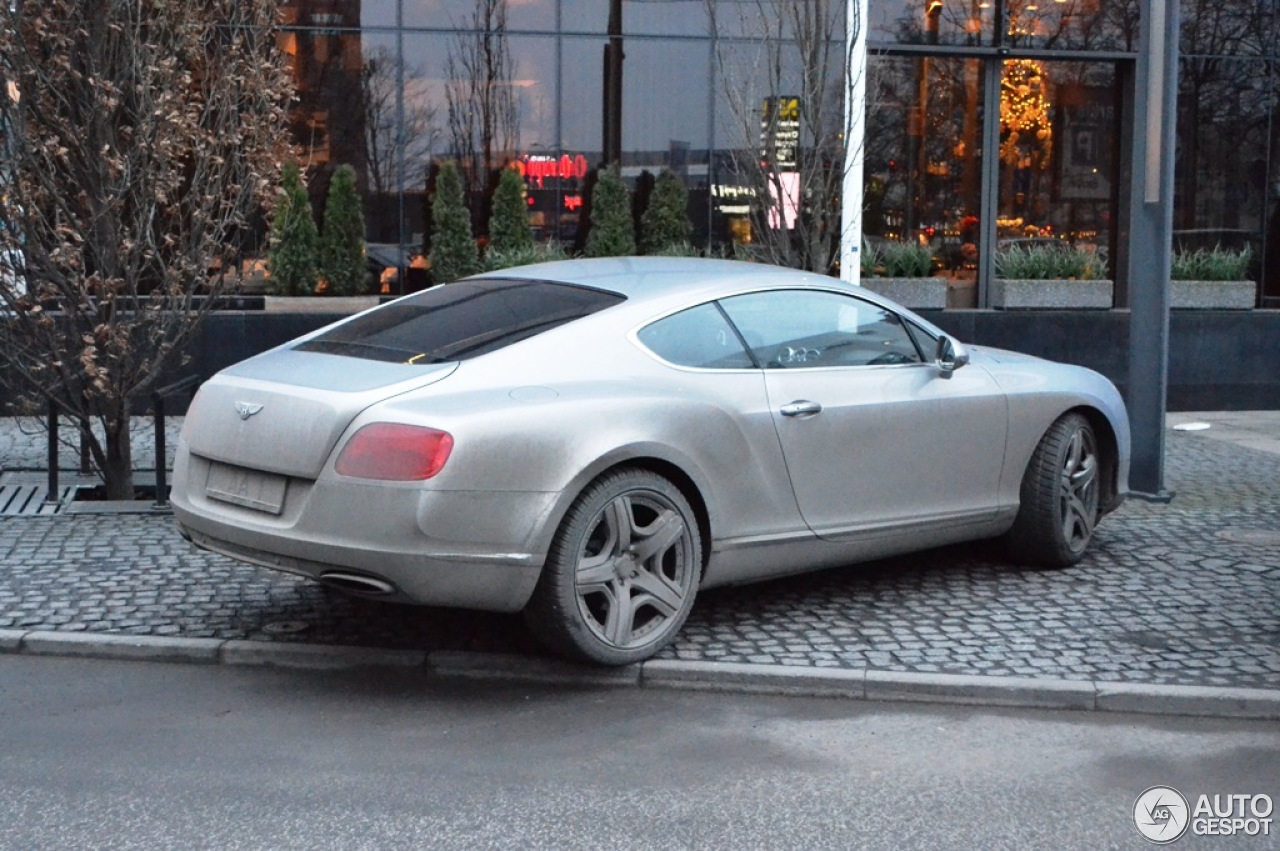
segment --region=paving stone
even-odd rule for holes
[[[1132,500],[1100,525],[1094,546],[1080,564],[1064,571],[1027,571],[1001,561],[995,547],[976,544],[703,594],[682,633],[659,659],[780,667],[810,667],[1094,680],[1099,682],[1280,689],[1280,633],[1273,616],[1280,607],[1280,551],[1216,537],[1225,528],[1280,531],[1280,457],[1193,434],[1168,433],[1165,485],[1177,495],[1167,506]],[[343,597],[307,582],[196,550],[179,538],[169,517],[145,514],[0,518],[0,630],[82,634],[115,631],[149,637],[263,641],[265,625],[284,620],[304,622],[309,644],[438,652],[541,653],[517,616],[402,607]],[[21,440],[0,420],[0,464],[21,467]]]

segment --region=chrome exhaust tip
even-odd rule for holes
[[[388,596],[396,593],[395,587],[390,583],[378,578],[358,574],[335,572],[325,572],[318,577],[320,582],[348,593],[370,596]]]

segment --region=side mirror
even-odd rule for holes
[[[939,370],[941,378],[949,379],[956,370],[966,365],[969,361],[969,356],[960,343],[945,334],[937,338],[935,357],[935,364]]]

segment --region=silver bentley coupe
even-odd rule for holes
[[[833,278],[758,264],[669,258],[617,258],[550,263],[485,274],[417,293],[353,316],[221,371],[202,385],[187,414],[175,466],[172,502],[181,533],[196,545],[253,564],[302,575],[350,593],[392,601],[523,613],[535,636],[560,653],[600,664],[626,664],[652,656],[678,633],[700,588],[747,582],[969,540],[1002,537],[1015,563],[1059,568],[1080,560],[1101,517],[1119,505],[1127,490],[1130,433],[1123,401],[1110,381],[1092,370],[962,343],[892,302]]]

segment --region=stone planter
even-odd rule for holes
[[[1035,280],[995,278],[992,283],[991,306],[1004,309],[1110,309],[1113,304],[1113,282],[1109,280],[1069,280],[1055,279]]]
[[[946,307],[947,297],[947,281],[943,278],[923,277],[919,278],[865,277],[860,280],[861,286],[910,309],[942,309]]]
[[[1256,284],[1252,281],[1215,281],[1193,280],[1171,280],[1170,285],[1170,307],[1177,309],[1222,309],[1245,310],[1254,308],[1256,301]]]
[[[379,295],[366,295],[362,296],[265,296],[265,311],[275,313],[281,312],[298,313],[332,313],[353,314],[379,305]]]

